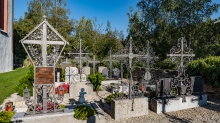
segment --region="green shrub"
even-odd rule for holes
[[[212,56],[213,57],[209,57],[202,59],[195,60],[190,63],[187,64],[186,68],[189,75],[190,76],[202,76],[202,79],[203,77],[205,83],[212,85],[214,87],[220,87],[220,57]]]
[[[80,105],[81,106],[76,106],[74,109],[75,114],[74,115],[75,118],[79,120],[86,120],[91,116],[95,115],[95,113],[94,108],[93,110],[90,106]]]
[[[8,111],[1,111],[0,114],[0,123],[12,122],[11,121],[11,119],[15,113],[16,112]]]
[[[162,61],[158,62],[157,61],[156,68],[163,69],[173,69],[173,70],[177,69],[177,65],[176,64],[171,62],[170,59],[171,58],[167,58]]]
[[[111,94],[109,95],[105,98],[105,101],[108,103],[110,103],[112,98],[115,98],[115,94]]]
[[[23,96],[23,91],[26,87],[27,85],[27,87],[30,91],[31,95],[33,94],[33,90],[34,76],[34,67],[33,66],[29,67],[29,72],[17,80],[20,82],[14,87],[15,90],[18,94],[19,95]]]
[[[101,74],[102,73],[98,73],[94,74],[89,75],[89,77],[88,78],[93,85],[93,90],[96,91],[98,90],[101,85],[101,82],[104,80]]]
[[[60,104],[58,107],[58,109],[64,109],[65,107],[65,105],[64,104]]]

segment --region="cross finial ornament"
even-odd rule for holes
[[[46,21],[47,16],[45,15],[43,15],[43,20]]]

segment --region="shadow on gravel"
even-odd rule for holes
[[[168,119],[169,117],[169,122],[174,123],[192,123],[192,119],[181,119],[175,116],[167,114],[168,113],[163,113]]]
[[[215,111],[220,112],[220,100],[214,99],[208,99],[207,105],[202,107],[205,108],[206,108],[206,109]]]

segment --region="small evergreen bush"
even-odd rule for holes
[[[94,110],[94,108],[93,110],[90,106],[80,105],[81,106],[76,106],[74,109],[75,114],[74,115],[75,118],[79,120],[88,120],[89,117],[95,115],[96,114]]]
[[[220,87],[220,57],[214,56],[210,56],[212,57],[209,57],[201,59],[195,60],[187,64],[186,68],[189,75],[190,76],[202,76],[202,79],[203,77],[205,83],[212,85],[214,87]]]
[[[19,95],[23,96],[23,91],[26,87],[27,85],[27,87],[30,91],[31,96],[33,94],[33,90],[34,76],[34,67],[32,66],[29,67],[29,72],[17,80],[20,82],[14,87],[15,90],[18,94]]]
[[[89,75],[89,77],[88,78],[93,85],[93,90],[95,91],[99,90],[100,85],[101,87],[101,82],[104,80],[101,74],[102,73],[98,73],[94,74]]]
[[[15,113],[16,112],[10,111],[1,111],[0,114],[0,123],[4,123],[9,122],[7,123],[11,122],[11,119]]]
[[[106,102],[110,104],[112,98],[115,98],[115,94],[112,94],[108,95],[105,99]]]

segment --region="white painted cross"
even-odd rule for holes
[[[41,45],[41,50],[42,54],[41,52],[42,62],[42,66],[47,66],[47,45],[64,45],[64,46],[61,52],[62,52],[66,44],[67,43],[68,43],[56,30],[47,22],[46,17],[45,15],[44,17],[44,21],[41,23],[36,27],[26,36],[20,41],[28,54],[34,66],[34,63],[31,56],[30,57],[29,53],[25,47],[24,44],[37,44]],[[37,35],[36,37],[37,39],[37,36],[41,37],[41,40],[26,40],[27,36],[28,37],[41,26],[42,24],[43,26],[43,28],[40,35]],[[63,40],[61,41],[49,41],[47,40],[48,36],[47,31],[47,26],[61,39]],[[57,58],[55,63],[57,62],[59,58],[60,57],[60,53],[58,57],[58,58]]]

